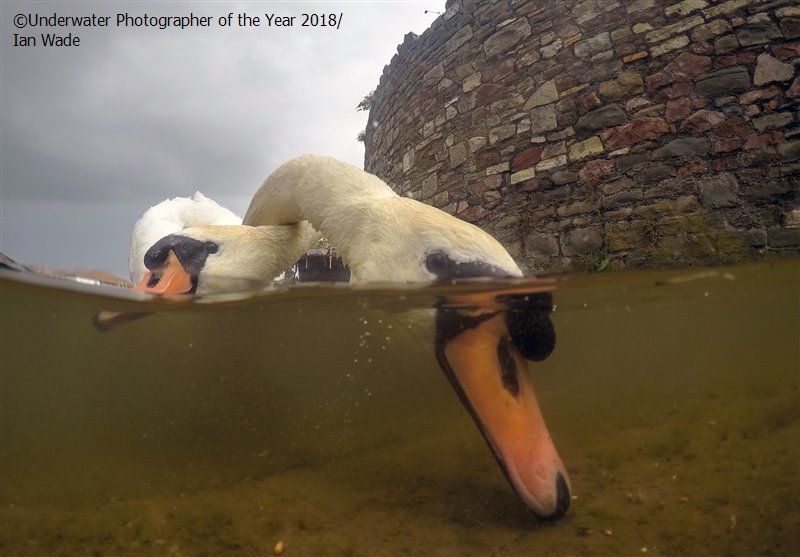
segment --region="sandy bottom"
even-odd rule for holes
[[[594,433],[565,439],[560,448],[570,468],[575,500],[566,517],[548,523],[537,520],[518,502],[476,433],[458,426],[455,437],[442,430],[410,442],[393,443],[364,453],[220,488],[161,498],[150,498],[68,508],[34,507],[2,510],[2,555],[271,555],[277,542],[283,541],[286,555],[554,555],[794,555],[800,553],[800,424],[796,391],[772,398],[686,400],[672,406],[642,405],[636,423],[597,413],[579,415],[578,422],[597,424]]]

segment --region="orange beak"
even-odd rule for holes
[[[141,282],[132,288],[156,294],[186,294],[191,292],[194,287],[193,281],[191,275],[184,269],[173,250],[170,250],[164,264],[158,268],[145,274]]]
[[[131,289],[139,290],[155,294],[186,294],[191,292],[194,287],[192,277],[183,267],[174,252],[170,250],[166,260],[162,266],[145,274],[141,282]],[[101,311],[93,317],[93,324],[98,331],[105,332],[121,324],[135,320],[150,314],[152,312],[123,312]]]
[[[520,498],[541,518],[555,517],[566,512],[571,500],[571,491],[567,473],[550,436],[536,398],[525,360],[512,341],[504,312],[490,309],[470,312],[454,309],[440,309],[437,354],[441,365],[465,405],[469,409],[505,474]]]

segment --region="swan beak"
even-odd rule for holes
[[[512,486],[528,507],[541,518],[551,518],[565,513],[571,503],[571,491],[567,472],[557,452],[541,413],[527,369],[526,361],[513,343],[503,311],[491,311],[475,314],[464,314],[462,310],[440,308],[438,317],[437,350],[440,363],[466,407],[470,411]]]
[[[145,274],[141,282],[132,288],[134,289],[156,294],[186,294],[190,293],[194,290],[195,286],[193,278],[184,268],[173,250],[169,250],[168,256],[162,265]]]
[[[170,250],[164,263],[157,268],[146,273],[140,283],[131,289],[157,294],[187,294],[193,292],[195,286],[192,277],[183,267],[174,252]],[[99,311],[94,317],[92,321],[95,328],[101,332],[106,332],[121,324],[141,318],[150,314],[152,312],[123,312]]]

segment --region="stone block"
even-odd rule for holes
[[[609,252],[614,252],[642,247],[648,245],[653,237],[654,232],[650,223],[646,221],[629,221],[628,220],[607,223],[604,227],[606,243]]]
[[[614,79],[601,82],[599,86],[599,91],[602,96],[610,100],[619,100],[640,93],[644,91],[644,81],[639,73],[631,71],[626,71],[621,73]]]
[[[660,118],[645,117],[633,120],[627,123],[612,129],[606,130],[600,134],[601,138],[607,150],[615,150],[620,148],[655,139],[669,132],[670,128],[666,121]]]
[[[703,133],[716,127],[726,119],[725,115],[720,112],[702,109],[693,113],[681,123],[680,130],[696,133]]]
[[[531,34],[531,28],[526,18],[519,18],[507,25],[486,39],[483,46],[486,57],[489,58],[509,52]]]
[[[684,158],[707,154],[709,150],[709,145],[708,140],[704,138],[682,137],[671,141],[659,148],[653,151],[652,155],[654,159],[673,157],[680,157]]]
[[[474,153],[480,150],[486,145],[487,141],[486,137],[479,136],[468,139],[468,144],[470,153]]]
[[[472,38],[473,34],[471,26],[467,25],[460,29],[449,39],[445,42],[445,48],[448,53],[452,53]]]
[[[610,35],[611,41],[616,43],[625,39],[631,36],[632,32],[631,28],[626,26],[627,27],[622,27],[611,31]]]
[[[780,29],[785,39],[794,39],[800,37],[800,17],[785,17],[780,22]]]
[[[415,159],[415,149],[410,149],[404,154],[403,159],[403,172],[406,173],[410,171],[414,167]]]
[[[557,215],[562,218],[575,215],[596,212],[600,206],[599,201],[585,200],[575,202],[557,207]]]
[[[596,54],[607,50],[612,47],[611,43],[610,34],[607,32],[603,32],[589,38],[578,41],[574,45],[575,56],[582,59],[589,58]]]
[[[462,86],[463,92],[468,92],[472,90],[481,85],[481,72],[475,72],[464,79]]]
[[[793,114],[790,112],[779,112],[766,115],[758,118],[754,118],[752,122],[757,131],[761,131],[775,129],[780,129],[793,122],[794,118]]]
[[[739,42],[736,36],[732,34],[728,34],[715,39],[714,44],[714,48],[715,54],[723,54],[734,51],[740,47]]]
[[[603,246],[603,239],[600,230],[596,228],[579,228],[562,233],[561,238],[562,253],[569,256],[590,254],[599,251]]]
[[[623,57],[623,63],[630,63],[643,58],[649,56],[649,53],[645,51],[640,51],[635,53],[627,55]]]
[[[664,12],[666,16],[676,15],[686,16],[700,9],[706,8],[709,3],[704,0],[685,0],[671,5],[665,8]]]
[[[508,88],[501,85],[490,83],[484,83],[477,88],[475,92],[475,101],[476,105],[481,106],[505,99],[508,93]],[[466,110],[461,110],[461,112],[466,112]]]
[[[516,132],[516,124],[508,124],[494,128],[490,131],[488,136],[490,145],[493,145],[499,142],[510,138],[514,136]]]
[[[636,0],[628,5],[626,9],[628,14],[632,14],[636,13],[652,8],[655,4],[655,0]]]
[[[550,175],[550,178],[554,184],[559,185],[563,185],[575,182],[579,179],[579,175],[573,171],[567,169],[554,172]]]
[[[665,112],[665,119],[669,122],[675,122],[684,118],[691,113],[691,99],[685,97],[669,101],[666,105]]]
[[[539,52],[544,59],[548,59],[552,58],[558,54],[563,47],[563,43],[561,39],[557,39],[557,40],[546,46],[540,48]]]
[[[461,142],[449,148],[449,152],[450,166],[454,168],[460,165],[465,162],[468,156],[468,150],[467,146],[465,142]]]
[[[588,112],[579,118],[574,127],[577,135],[583,135],[601,130],[607,129],[624,123],[628,121],[628,115],[616,104],[610,104],[595,110]]]
[[[493,175],[509,171],[510,165],[507,161],[504,163],[500,163],[490,166],[486,167],[486,172],[485,170],[487,176]]]
[[[753,0],[730,0],[703,10],[703,14],[708,21],[719,16],[729,14],[741,9],[753,3]]]
[[[726,95],[741,93],[750,89],[750,76],[746,67],[742,66],[737,66],[713,72],[704,74],[697,79],[695,86],[698,95],[705,97],[715,97]]]
[[[535,167],[537,171],[542,171],[567,165],[567,159],[566,155],[559,155],[559,156],[548,159],[543,160]]]
[[[787,161],[795,161],[800,160],[800,140],[783,143],[777,146],[777,151],[782,160]]]
[[[537,257],[549,257],[558,255],[559,251],[558,242],[555,236],[551,234],[545,234],[539,233],[537,234],[532,234],[525,238],[525,251],[530,255]]]
[[[794,66],[790,64],[781,62],[768,54],[762,54],[758,56],[753,81],[755,85],[762,85],[773,82],[781,82],[790,80],[794,75]]]
[[[554,80],[548,80],[536,90],[526,102],[523,108],[525,111],[530,110],[535,107],[541,106],[556,102],[559,97],[555,82]]]
[[[742,46],[749,46],[768,43],[776,39],[782,38],[783,34],[776,24],[771,20],[767,14],[759,14],[748,20],[748,23],[740,27],[736,31],[736,36]]]
[[[615,164],[613,160],[606,159],[592,160],[585,164],[578,174],[582,182],[589,185],[596,185],[606,178],[612,175],[615,171]]]
[[[689,44],[689,38],[685,35],[678,35],[655,45],[650,48],[650,55],[654,57],[658,57],[673,51],[683,48]]]
[[[657,43],[665,40],[674,35],[685,32],[701,24],[705,23],[704,19],[700,15],[696,15],[651,31],[645,36],[646,41],[650,43]]]
[[[539,107],[533,108],[530,113],[531,125],[531,131],[532,135],[537,135],[547,131],[551,131],[558,128],[557,117],[555,106],[555,104],[550,104]]]
[[[707,41],[717,36],[730,32],[732,28],[726,19],[717,19],[709,22],[709,23],[696,27],[692,32],[692,37],[693,41],[698,42]]]
[[[539,162],[542,158],[543,148],[539,147],[531,147],[516,154],[512,160],[511,167],[512,171],[516,172],[516,171],[533,166]]]
[[[638,182],[646,184],[660,181],[669,178],[673,175],[673,167],[659,163],[655,163],[653,164],[645,165],[636,172],[636,178]]]
[[[692,79],[708,71],[711,66],[711,58],[707,56],[700,56],[687,51],[680,54],[664,68],[664,73],[673,80],[685,80]]]
[[[422,180],[422,191],[421,198],[425,199],[429,198],[433,196],[437,193],[438,183],[438,177],[437,172],[429,175]]]
[[[434,66],[427,71],[423,76],[423,87],[429,87],[435,85],[444,77],[444,71],[443,64],[439,63]]]
[[[725,172],[714,175],[698,178],[697,182],[700,194],[700,199],[705,206],[713,208],[720,208],[736,206],[738,203],[738,182],[733,174]]]
[[[643,192],[637,188],[633,190],[625,190],[609,195],[603,195],[601,202],[602,207],[605,209],[618,209],[622,207],[631,206],[636,207],[643,198]]]
[[[510,179],[510,183],[513,185],[530,179],[535,176],[535,168],[531,167],[522,170],[511,174]]]
[[[786,229],[772,229],[767,231],[769,248],[786,248],[800,245],[800,229],[796,228],[788,228]]]
[[[785,93],[787,97],[792,98],[796,98],[800,97],[800,76],[794,79],[794,80],[789,88]]]
[[[582,160],[589,157],[595,156],[604,152],[603,144],[598,136],[594,136],[584,141],[576,143],[570,146],[569,151],[569,159],[573,162]]]

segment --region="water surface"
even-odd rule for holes
[[[191,303],[148,300],[132,292],[3,274],[0,284],[0,554],[9,555],[269,555],[279,539],[287,545],[284,555],[792,555],[800,552],[800,261],[716,269],[576,275],[555,280],[557,347],[548,360],[528,366],[544,413],[571,478],[575,499],[566,517],[540,522],[518,500],[436,362],[423,322],[428,309],[444,296],[508,286],[484,284],[461,287],[296,287]],[[91,325],[100,310],[152,311],[156,313],[100,333]]]

